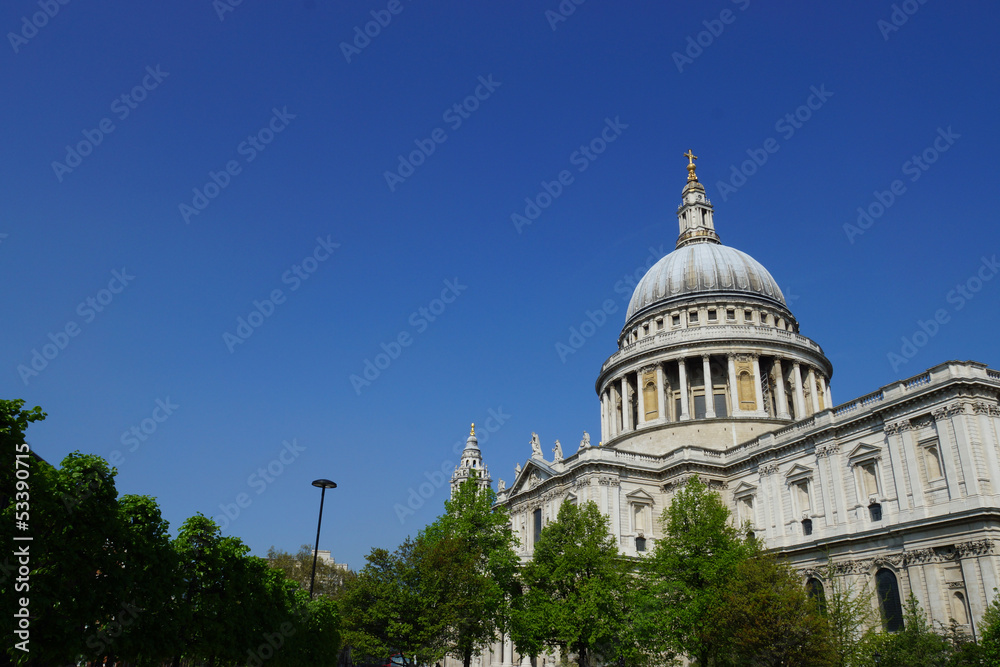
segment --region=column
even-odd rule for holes
[[[785,391],[785,383],[782,369],[780,359],[775,358],[774,363],[774,371],[777,379],[776,396],[777,409],[776,413],[778,418],[783,419],[790,419],[787,408],[787,399]]]
[[[619,398],[616,384],[613,380],[609,387],[609,394],[610,402],[609,409],[611,413],[611,422],[610,435],[612,438],[616,437],[620,432],[620,428],[618,414],[618,406]]]
[[[631,398],[629,394],[628,386],[627,375],[623,375],[621,379],[622,413],[622,429],[624,433],[632,429],[631,420]]]
[[[706,406],[706,418],[715,418],[716,414],[714,410],[714,398],[709,355],[702,355],[703,367],[704,386]]]
[[[608,403],[609,403],[606,392],[602,390],[601,399],[601,422],[602,420],[601,437],[602,441],[606,441],[609,440],[608,433],[609,422],[608,417]]]
[[[681,408],[681,413],[679,417],[680,421],[690,420],[689,407],[688,385],[687,380],[686,368],[684,358],[678,360],[680,390]]]
[[[662,364],[656,364],[656,375],[657,389],[659,400],[659,408],[658,415],[663,421],[667,421],[668,415],[669,413],[667,407],[666,399],[665,376]]]
[[[637,400],[638,404],[637,417],[637,427],[640,425],[645,423],[645,406],[643,370],[641,369],[636,372]]]
[[[754,374],[754,378],[756,385],[754,388],[756,399],[756,409],[759,414],[764,414],[762,383],[762,379],[760,371],[759,356],[754,353],[752,360]]]
[[[729,353],[728,360],[729,386],[732,411],[734,415],[740,412],[740,406],[738,394],[738,390],[736,378],[734,356]]]
[[[828,381],[825,376],[821,376],[821,380],[823,385],[825,401],[826,401],[826,407],[832,409],[834,405]]]
[[[818,413],[820,410],[817,387],[815,372],[813,368],[809,366],[807,377],[808,386],[810,390],[811,400],[813,410],[813,414]]]
[[[513,643],[509,636],[506,636],[503,641],[503,646],[502,650],[503,654],[502,664],[504,667],[511,666],[512,664]]]
[[[795,385],[794,403],[795,419],[798,420],[805,418],[805,403],[802,385],[802,379],[800,366],[799,362],[793,362],[793,378]]]

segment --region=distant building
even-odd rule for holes
[[[555,519],[561,503],[594,501],[606,515],[622,552],[637,557],[650,550],[661,533],[657,518],[686,479],[697,475],[721,493],[737,521],[769,547],[789,557],[815,592],[828,585],[825,576],[828,555],[838,576],[868,580],[879,595],[885,626],[894,630],[902,626],[900,602],[912,591],[933,621],[947,624],[952,618],[973,634],[1000,580],[1000,373],[976,362],[947,362],[837,406],[831,395],[832,365],[816,342],[800,334],[799,325],[771,273],[749,255],[723,245],[715,229],[713,207],[695,173],[694,156],[689,153],[688,178],[677,213],[680,232],[675,249],[652,266],[635,288],[618,341],[619,350],[604,362],[595,384],[601,412],[601,441],[594,445],[586,432],[575,450],[564,455],[558,442],[552,459],[545,458],[537,435],[532,433],[532,455],[523,466],[518,462],[511,485],[498,481],[498,503],[507,507],[527,560],[543,527]],[[525,659],[507,640],[480,657],[480,666],[521,664]]]

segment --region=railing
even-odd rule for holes
[[[867,406],[873,403],[882,401],[884,398],[884,394],[882,390],[879,390],[861,398],[859,401],[862,406]]]
[[[930,383],[931,379],[930,373],[924,373],[924,374],[908,379],[903,382],[904,388],[908,390],[917,387]]]
[[[1000,380],[1000,372],[994,370],[988,369],[987,370],[987,375],[990,379],[999,380]]]
[[[643,338],[622,348],[608,358],[602,366],[602,373],[611,365],[632,354],[650,348],[702,341],[717,341],[729,343],[732,339],[749,338],[758,341],[780,341],[793,343],[822,355],[822,348],[815,342],[798,334],[777,328],[746,325],[708,325],[669,331],[663,331]]]

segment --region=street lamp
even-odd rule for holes
[[[316,544],[314,551],[314,557],[310,585],[310,597],[312,599],[315,580],[316,565],[318,556],[318,549],[321,525],[322,521],[322,515],[326,489],[333,489],[338,487],[335,482],[325,479],[319,479],[312,482],[313,486],[321,488],[321,499],[317,531]]]

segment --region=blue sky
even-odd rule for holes
[[[0,394],[43,406],[50,418],[29,431],[33,449],[54,463],[75,449],[115,458],[120,492],[155,495],[174,529],[195,511],[225,518],[226,532],[243,537],[257,553],[313,542],[320,476],[340,484],[327,498],[321,547],[357,568],[372,546],[393,547],[441,513],[447,490],[438,471],[453,466],[471,421],[496,427],[480,441],[494,478],[510,479],[535,430],[549,453],[557,437],[572,448],[585,430],[600,433],[594,382],[603,360],[614,351],[635,273],[674,248],[686,150],[694,150],[723,242],[749,253],[772,271],[806,334],[821,344],[834,365],[833,396],[840,403],[949,359],[975,359],[1000,368],[996,339],[1000,279],[983,281],[1000,249],[997,176],[998,16],[990,2],[765,3],[755,0],[678,3],[545,2],[485,3],[360,2],[199,0],[183,6],[13,0],[0,9],[3,151],[0,160],[0,273],[3,279]],[[610,299],[615,311],[574,354],[557,354],[559,344]],[[941,310],[945,320],[905,362],[889,360]],[[526,213],[526,198],[545,205],[528,225],[511,219]],[[400,516],[412,494],[416,511]]]

